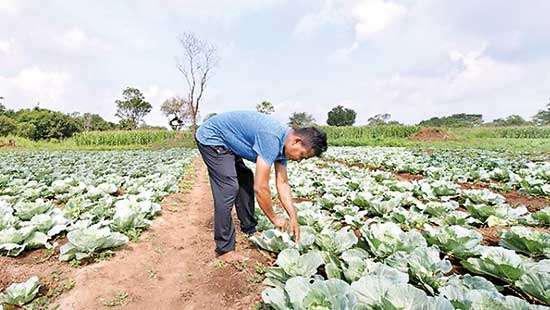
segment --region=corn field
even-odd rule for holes
[[[95,146],[102,145],[111,146],[134,145],[145,145],[162,142],[176,137],[176,132],[163,130],[136,130],[134,131],[96,131],[79,133],[74,136],[73,137],[75,143],[80,146]]]

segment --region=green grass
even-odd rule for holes
[[[498,151],[513,153],[539,154],[541,153],[550,154],[550,139],[526,139],[494,138],[465,138],[443,141],[416,141],[405,138],[383,138],[379,139],[339,139],[329,141],[329,144],[335,146],[376,146],[399,147],[405,147],[425,149],[480,149]]]
[[[323,126],[322,129],[327,132],[329,144],[335,146],[381,146],[408,147],[428,149],[482,149],[518,153],[541,154],[550,154],[550,127],[490,127],[468,128],[449,128],[445,129],[451,137],[448,141],[437,141],[433,142],[415,141],[407,138],[420,130],[419,126],[383,126],[339,127]],[[138,131],[93,132],[78,135],[72,138],[61,141],[33,141],[26,139],[12,136],[0,138],[0,145],[6,144],[9,139],[15,140],[17,150],[21,149],[42,150],[88,150],[92,151],[111,150],[156,149],[179,147],[196,147],[190,131],[178,132],[138,130]],[[1,147],[0,151],[15,149],[10,147]]]
[[[0,145],[7,145],[9,140],[15,141],[16,147],[0,147],[0,151],[25,150],[86,150],[93,151],[116,150],[153,149],[157,149],[181,147],[195,148],[195,142],[190,132],[181,132],[177,134],[173,132],[162,139],[147,138],[150,140],[143,140],[128,138],[135,134],[129,131],[128,137],[120,138],[124,134],[120,133],[118,137],[119,139],[117,143],[112,142],[107,140],[103,143],[101,139],[91,140],[96,142],[77,142],[84,137],[76,137],[63,140],[43,140],[35,141],[15,136],[0,137]],[[106,132],[97,136],[107,135],[114,132]],[[89,133],[87,137],[91,139],[90,137],[96,133]],[[125,144],[121,143],[125,140]]]
[[[138,145],[148,145],[156,143],[160,143],[175,138],[177,134],[175,131],[159,130],[132,130],[130,131],[119,130],[115,131],[95,131],[78,133],[73,136],[72,139],[77,146],[115,146]]]

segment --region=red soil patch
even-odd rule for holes
[[[507,202],[513,206],[525,205],[530,212],[536,212],[548,206],[550,206],[550,202],[548,198],[527,196],[517,191],[513,191],[509,192],[501,193],[506,199]]]
[[[486,227],[482,228],[477,229],[479,233],[483,236],[483,241],[482,239],[481,244],[491,246],[499,245],[498,244],[500,240],[500,235],[502,231],[506,230],[506,228],[502,227]]]
[[[414,181],[418,181],[424,178],[422,175],[418,175],[407,173],[397,173],[395,174],[398,179],[402,181],[406,181],[410,182]]]
[[[444,141],[450,139],[449,135],[445,130],[437,128],[423,128],[418,131],[418,132],[414,134],[409,137],[411,140],[420,141]]]

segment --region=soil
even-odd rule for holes
[[[497,246],[501,238],[500,237],[501,232],[507,228],[499,227],[485,227],[483,228],[479,228],[477,229],[479,233],[483,236],[483,240],[481,242],[482,245],[493,246]]]
[[[407,173],[395,173],[396,176],[399,180],[404,181],[412,182],[413,181],[418,181],[424,178],[422,175],[418,175]]]
[[[409,139],[417,141],[442,141],[449,140],[450,138],[449,134],[444,130],[443,129],[435,128],[422,128],[416,133],[410,136]]]
[[[501,193],[506,199],[509,204],[513,206],[525,205],[530,212],[536,212],[550,205],[550,200],[548,198],[528,196],[516,191],[512,191],[508,192]]]
[[[156,218],[151,227],[141,235],[137,242],[131,242],[115,252],[113,258],[73,269],[66,263],[59,262],[55,254],[44,261],[45,250],[34,251],[22,257],[14,258],[0,257],[0,288],[12,282],[25,280],[32,275],[39,275],[43,283],[60,282],[58,274],[74,281],[74,288],[65,292],[52,303],[60,309],[108,309],[114,307],[118,309],[251,309],[260,299],[262,275],[256,271],[273,262],[273,257],[259,251],[239,232],[237,238],[237,249],[251,259],[245,263],[237,264],[225,264],[215,258],[212,225],[212,197],[204,164],[197,158],[193,187],[186,193],[177,193],[166,197],[162,204],[162,215]],[[234,219],[237,228],[239,223]]]

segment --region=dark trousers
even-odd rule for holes
[[[240,223],[241,231],[248,234],[255,232],[257,223],[254,213],[255,206],[253,185],[254,183],[254,176],[252,170],[247,167],[241,158],[237,156],[229,150],[222,146],[210,146],[204,145],[197,141],[198,149],[208,169],[209,176],[214,202],[214,237],[216,244],[216,253],[222,254],[235,249],[235,228],[232,221],[231,212],[234,204]]]

